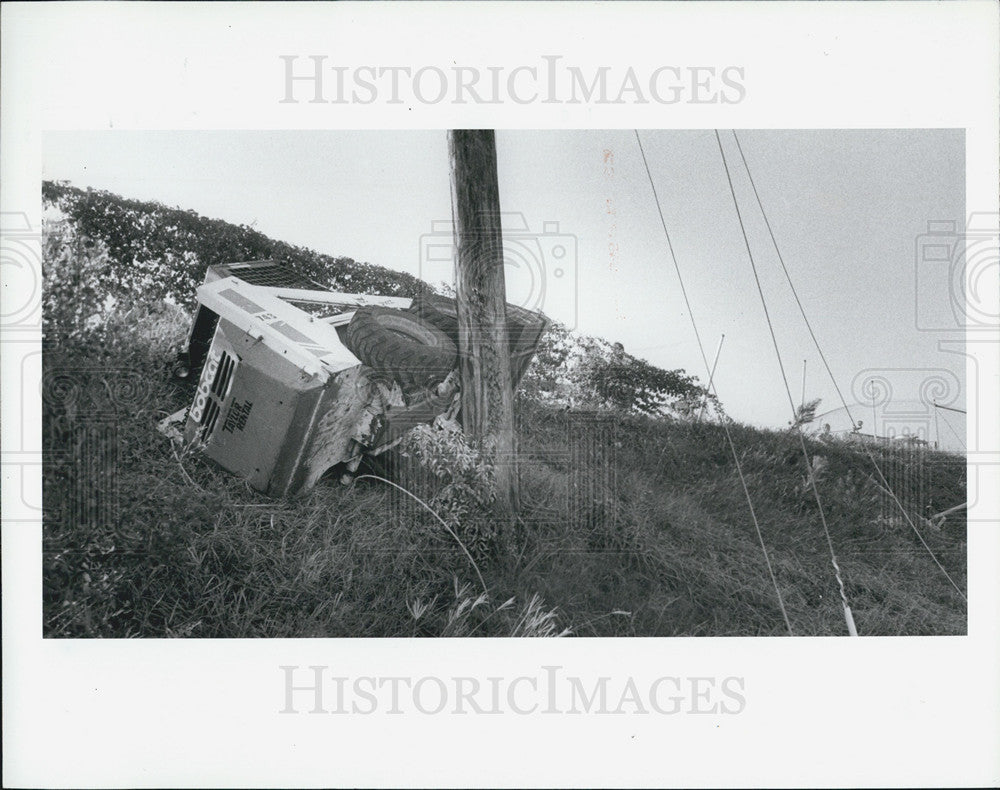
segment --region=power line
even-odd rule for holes
[[[701,419],[708,404],[708,395],[712,390],[714,383],[715,374],[725,337],[725,333],[722,333],[716,352],[715,357],[710,370],[708,384],[706,390],[706,395],[703,400],[701,408],[696,419],[696,423],[700,423]]]
[[[732,131],[734,139],[754,194],[783,271],[790,286],[797,305],[803,317],[807,328],[826,370],[830,377],[840,399],[844,406],[853,425],[856,424],[837,381],[826,357],[820,345],[797,292],[792,283],[789,273],[779,249],[771,226],[765,212],[736,131]],[[721,151],[721,140],[719,140],[720,149]]]
[[[644,166],[651,185],[651,188],[672,261],[677,274],[682,294],[692,325],[702,359],[707,371],[710,367],[701,337],[697,327],[690,301],[682,278],[670,235],[662,211],[659,199],[638,131],[634,130]]]
[[[852,425],[856,429],[861,426],[854,419],[846,400],[840,388],[817,338],[790,276],[757,189],[737,134],[733,129],[733,135],[757,203],[764,221],[782,269],[810,335]],[[905,519],[931,558],[962,599],[967,602],[967,598],[935,555],[892,489],[869,448],[861,446],[883,484]],[[722,151],[721,140],[716,131],[716,136]],[[875,433],[874,423],[871,430]]]
[[[668,230],[638,130],[635,130],[635,135],[667,242],[671,257],[699,347],[704,364],[710,376],[710,389],[718,399],[717,388],[711,378],[711,370],[697,326]],[[762,549],[768,572],[777,596],[778,603],[790,636],[794,634],[781,593],[762,534],[739,458],[729,429],[727,419],[723,416],[722,423],[729,447],[731,451],[760,545]]]
[[[846,623],[851,636],[857,636],[857,633],[842,577],[823,508],[808,452],[800,425],[796,419],[796,409],[776,336],[749,241],[719,132],[714,130],[725,170],[728,183],[756,285],[770,334],[792,414],[793,424],[798,436],[806,467],[806,473],[810,482],[819,511],[821,521],[828,545],[844,611]]]

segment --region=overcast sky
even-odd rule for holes
[[[955,338],[946,264],[917,265],[919,241],[929,221],[965,222],[964,133],[960,130],[748,131],[738,134],[790,274],[843,392],[852,401],[852,383],[863,370],[887,370],[894,398],[878,412],[921,411],[919,387],[936,368],[948,371],[964,386],[965,357],[938,349],[939,340]],[[46,136],[43,176],[193,210],[210,217],[248,224],[276,239],[438,280],[449,278],[448,263],[436,262],[451,214],[445,132],[365,132],[58,132]],[[512,302],[528,303],[587,333],[622,342],[628,351],[664,368],[682,368],[707,380],[633,131],[502,131],[497,134],[501,200],[509,246],[508,295]],[[710,362],[723,332],[726,336],[716,377],[720,397],[734,418],[761,425],[784,426],[790,411],[713,131],[640,131],[692,307]],[[807,361],[806,398],[823,398],[820,412],[840,405],[786,286],[730,132],[721,134],[796,403],[801,398],[803,359]],[[947,415],[963,434],[962,414]],[[964,408],[964,390],[951,405]],[[833,415],[833,429],[848,426]]]

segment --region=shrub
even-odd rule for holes
[[[81,236],[74,225],[66,220],[58,211],[48,211],[43,221],[43,334],[47,343],[59,344],[82,340],[100,327],[111,301],[105,284],[110,263],[107,247],[101,243]]]
[[[456,423],[440,419],[432,425],[419,425],[406,435],[401,447],[401,455],[405,458],[412,458],[431,479],[418,482],[411,479],[411,486],[419,488],[428,498],[427,504],[453,529],[471,554],[477,558],[487,557],[495,546],[498,535],[497,523],[490,510],[496,500],[496,466],[488,453],[473,446]]]
[[[140,293],[150,300],[165,299],[192,309],[195,301],[194,287],[201,282],[207,265],[251,260],[274,259],[334,290],[391,295],[414,296],[430,287],[414,276],[342,257],[330,256],[271,239],[247,226],[239,226],[154,202],[131,200],[102,190],[82,190],[61,182],[45,181],[42,186],[44,205],[58,208],[71,221],[80,237],[100,246],[104,253],[101,284],[106,294],[119,298]]]
[[[664,370],[625,352],[621,345],[570,331],[562,324],[554,321],[541,341],[534,361],[522,381],[521,388],[525,396],[546,403],[563,406],[601,408],[653,416],[689,416],[704,404],[718,408],[717,400],[697,383],[697,378],[681,370]]]

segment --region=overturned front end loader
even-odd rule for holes
[[[459,407],[457,363],[457,309],[454,299],[428,294],[412,298],[335,293],[270,260],[210,266],[197,294],[198,305],[186,351],[179,357],[176,374],[198,382],[190,406],[164,419],[159,428],[174,440],[196,447],[228,471],[247,480],[252,487],[276,498],[307,492],[327,470],[342,464],[345,473],[355,472],[364,455],[376,455],[390,448],[411,428],[445,414],[454,417]],[[542,314],[507,305],[512,375],[515,387],[532,358],[547,323]]]

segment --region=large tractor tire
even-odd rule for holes
[[[506,309],[513,385],[516,387],[533,356],[543,332],[548,322],[542,315],[508,303]],[[409,311],[442,330],[458,346],[458,335],[457,303],[455,299],[434,294],[419,294],[412,302]]]
[[[454,298],[433,294],[421,294],[414,298],[409,310],[437,326],[451,336],[457,336],[458,321],[457,316],[457,304]],[[523,327],[530,326],[541,326],[545,319],[539,314],[507,302],[506,309],[509,333],[512,339],[516,339]]]
[[[419,294],[412,301],[409,311],[419,316],[426,321],[434,325],[443,331],[457,344],[458,325],[457,312],[457,305],[454,299],[434,294]]]
[[[457,365],[457,349],[455,344],[444,331],[409,311],[380,307],[358,308],[344,335],[345,345],[363,364],[393,377],[404,390],[413,391],[431,387],[442,381]]]

